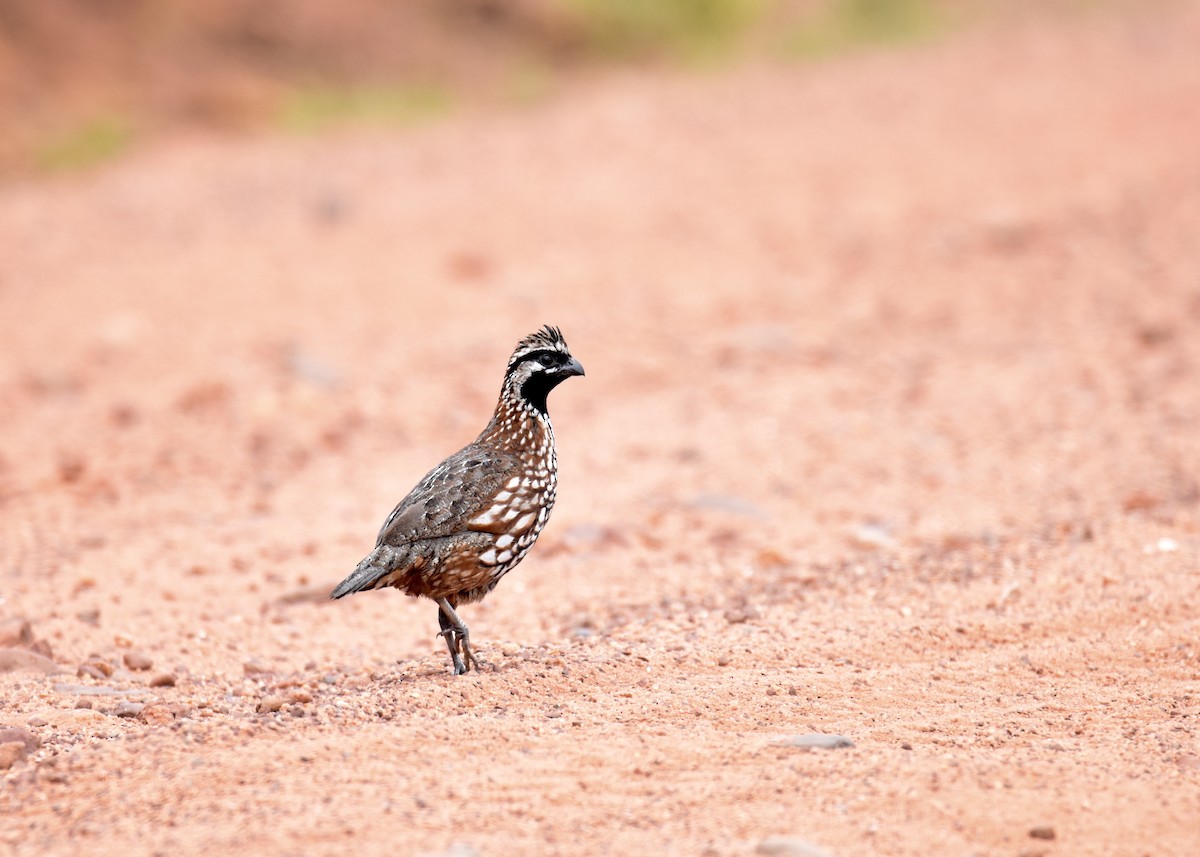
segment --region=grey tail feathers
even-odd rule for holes
[[[390,570],[389,565],[381,560],[380,552],[376,550],[361,561],[353,572],[331,592],[330,599],[339,599],[348,594],[373,589],[376,585]]]

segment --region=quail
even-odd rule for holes
[[[585,375],[582,365],[572,356],[559,329],[547,326],[520,341],[508,362],[499,399],[491,420],[475,440],[430,471],[394,509],[381,527],[374,550],[330,593],[333,599],[364,590],[394,587],[413,597],[426,597],[438,603],[440,635],[446,640],[456,675],[478,667],[467,628],[456,611],[459,606],[480,601],[524,558],[545,526],[555,502],[557,482],[555,438],[547,410],[548,393],[569,377]]]

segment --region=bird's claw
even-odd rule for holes
[[[458,629],[452,627],[441,630],[435,637],[445,637],[451,652],[455,675],[461,675],[473,669],[478,672],[479,663],[472,651],[469,642],[469,633],[465,627]]]

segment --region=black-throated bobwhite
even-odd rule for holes
[[[585,374],[582,366],[570,353],[559,329],[547,326],[521,340],[508,363],[499,400],[491,420],[477,439],[429,472],[387,518],[377,538],[376,547],[330,595],[334,600],[354,592],[393,586],[411,596],[425,596],[438,603],[440,634],[446,638],[456,675],[478,666],[470,645],[468,629],[455,610],[460,605],[479,601],[525,556],[546,524],[555,501],[557,478],[555,438],[547,410],[547,394],[568,377]]]

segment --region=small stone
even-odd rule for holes
[[[829,852],[813,844],[799,838],[783,836],[771,836],[760,841],[754,850],[757,855],[770,855],[770,857],[830,857]]]
[[[5,620],[0,620],[0,647],[26,647],[32,645],[34,639],[30,623],[25,619],[18,617],[13,617]]]
[[[271,672],[271,668],[260,660],[256,659],[251,659],[243,664],[244,673],[248,676],[255,675],[267,674]]]
[[[144,653],[138,650],[128,650],[123,655],[123,661],[128,668],[137,671],[142,671],[149,670],[153,665],[152,659]]]
[[[725,620],[731,624],[741,624],[761,618],[761,614],[759,610],[752,605],[738,608],[731,608],[724,613]]]
[[[0,726],[0,744],[18,743],[25,749],[22,758],[35,751],[41,746],[41,739],[35,734],[29,730],[21,727],[7,726]]]
[[[900,745],[901,749],[906,750],[912,750],[913,748],[912,743],[905,742]]]
[[[113,637],[115,645],[121,648],[131,648],[134,643],[133,638],[129,635],[122,632],[117,632]]]
[[[89,663],[85,663],[80,665],[77,671],[77,677],[88,677],[97,680],[103,680],[107,676],[95,666]]]
[[[1155,545],[1156,550],[1161,553],[1168,553],[1177,551],[1179,548],[1179,543],[1175,540],[1167,537],[1163,537],[1158,539]]]
[[[161,702],[147,704],[141,711],[141,719],[146,723],[150,725],[166,725],[173,722],[176,718],[176,714],[171,707]]]
[[[56,662],[45,656],[28,650],[16,648],[0,648],[0,673],[7,672],[25,671],[38,672],[45,674],[54,674],[63,670]]]
[[[788,746],[812,749],[841,749],[855,747],[854,743],[847,737],[835,734],[811,733],[792,737],[784,743]]]
[[[0,744],[0,770],[7,770],[27,756],[26,746],[20,742],[6,742]]]
[[[93,709],[93,703],[90,699],[82,698],[76,701],[75,709]]]
[[[121,701],[113,710],[113,715],[119,718],[134,718],[139,716],[145,708],[145,704],[129,701]]]
[[[79,621],[97,628],[99,626],[100,612],[98,608],[93,608],[86,610],[80,611],[75,615]]]
[[[113,665],[98,656],[90,656],[81,667],[89,667],[100,673],[102,677],[110,677],[114,671]]]
[[[1047,825],[1040,825],[1030,829],[1028,834],[1030,838],[1045,840],[1056,840],[1056,832],[1054,827]]]
[[[260,713],[277,712],[282,708],[286,701],[285,699],[279,696],[270,696],[264,698],[258,703],[257,710]]]
[[[167,672],[157,674],[150,679],[148,683],[149,687],[175,687],[177,682],[176,676],[172,673]]]
[[[848,540],[852,546],[862,549],[876,550],[892,548],[896,541],[887,527],[879,523],[869,522],[855,527],[848,531],[847,536]]]
[[[310,692],[302,688],[297,688],[290,693],[290,701],[297,703],[308,703],[312,702],[313,698]]]
[[[727,666],[731,663],[731,658],[727,656],[720,656],[717,660],[717,665],[722,667]]]

